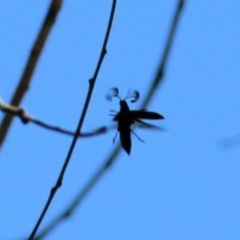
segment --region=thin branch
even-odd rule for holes
[[[162,58],[160,62],[159,66],[153,81],[148,91],[147,90],[148,93],[141,107],[142,109],[146,108],[157,89],[162,82],[164,76],[166,64],[169,56],[173,41],[179,21],[182,11],[184,6],[185,0],[178,0],[176,7],[176,11],[175,11],[171,26],[168,35],[167,39]]]
[[[35,240],[41,240],[45,237],[55,228],[63,221],[70,217],[73,213],[76,208],[81,204],[83,200],[92,189],[96,185],[98,181],[116,161],[116,158],[120,152],[121,148],[120,144],[118,144],[109,156],[104,162],[96,171],[90,179],[86,184],[84,188],[80,191],[69,205],[69,207],[61,213],[44,229],[38,234]],[[176,10],[174,14],[173,19],[167,39],[164,52],[159,64],[158,70],[152,83],[146,98],[144,102],[141,107],[144,109],[163,80],[164,72],[169,54],[179,21],[183,8],[184,4],[184,0],[178,0],[176,7]]]
[[[95,173],[90,179],[82,190],[77,194],[73,200],[69,205],[69,207],[52,220],[50,224],[46,227],[38,234],[34,240],[42,240],[61,223],[65,220],[72,216],[72,215],[76,209],[87,195],[90,192],[106,171],[106,170],[112,166],[112,164],[120,152],[121,148],[119,143],[116,148],[115,148],[110,156],[105,163],[101,165]]]
[[[20,103],[29,87],[31,78],[35,69],[38,60],[48,36],[57,16],[62,4],[62,0],[52,0],[52,2],[49,8],[48,12],[42,25],[42,27],[33,46],[31,51],[20,81],[11,101],[11,105],[15,106],[19,106]],[[0,125],[0,149],[2,145],[7,134],[9,128],[13,119],[13,116],[9,114],[6,114],[1,124]]]
[[[20,108],[3,103],[0,98],[0,110],[8,114],[15,115],[13,116],[19,117],[23,124],[27,124],[27,123],[31,122],[43,128],[53,131],[70,136],[74,136],[75,132],[69,131],[56,126],[53,126],[42,121],[36,119],[32,117],[22,108]],[[111,127],[104,127],[104,126],[99,128],[94,131],[86,133],[79,133],[77,137],[79,138],[82,137],[89,137],[96,136],[100,134],[106,133],[107,131],[111,129]]]
[[[108,27],[106,33],[105,39],[103,44],[102,49],[96,69],[93,78],[89,80],[89,90],[87,96],[81,116],[72,142],[66,158],[64,162],[63,166],[56,183],[54,187],[51,190],[49,197],[41,214],[33,230],[28,239],[33,240],[38,229],[56,193],[59,188],[61,187],[64,175],[71,157],[74,148],[84,120],[88,107],[91,97],[93,90],[101,64],[106,53],[106,48],[111,28],[115,10],[116,2],[116,0],[113,0],[113,2],[109,20]]]

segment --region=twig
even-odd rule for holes
[[[116,158],[120,152],[121,148],[119,143],[109,156],[93,175],[82,190],[80,191],[69,205],[69,207],[61,213],[44,229],[38,234],[35,240],[41,240],[45,237],[64,220],[65,220],[71,216],[76,208],[80,205],[82,201],[93,188],[97,183],[98,181],[116,161]],[[168,36],[164,52],[159,64],[159,66],[148,93],[146,98],[144,102],[141,107],[144,109],[149,102],[156,90],[159,86],[163,79],[164,71],[170,51],[172,45],[174,34],[175,36],[177,26],[179,22],[180,16],[182,12],[184,4],[184,0],[178,0],[176,8],[176,12],[174,14],[173,19]]]
[[[154,94],[162,81],[164,76],[165,68],[169,55],[172,45],[173,41],[181,14],[184,6],[185,0],[178,0],[176,8],[176,12],[175,12],[171,26],[167,39],[162,58],[160,62],[159,66],[153,81],[149,88],[148,93],[141,107],[144,109],[149,103]]]
[[[58,189],[61,187],[64,175],[65,172],[69,162],[74,148],[77,140],[78,134],[80,133],[81,129],[87,110],[96,80],[100,68],[104,57],[107,51],[106,52],[106,47],[110,32],[114,15],[116,3],[116,0],[113,0],[113,2],[106,34],[102,48],[98,63],[93,77],[89,81],[89,89],[84,106],[74,137],[65,160],[63,166],[56,183],[54,187],[51,189],[49,197],[41,214],[33,230],[28,239],[33,240],[36,233],[48,209]]]
[[[78,193],[69,205],[69,207],[52,220],[50,224],[41,231],[34,239],[35,240],[41,240],[43,239],[64,220],[67,220],[74,212],[79,205],[89,192],[90,192],[106,171],[106,170],[112,166],[112,164],[120,152],[121,148],[119,144],[118,144],[116,148],[113,151],[110,156],[98,169],[93,175],[82,190]]]
[[[75,133],[61,128],[56,126],[53,126],[42,121],[36,119],[32,117],[22,108],[20,108],[3,103],[0,98],[0,110],[8,114],[10,114],[19,117],[23,124],[27,124],[27,123],[31,122],[37,125],[46,129],[70,136],[74,136]],[[110,130],[110,127],[104,127],[104,126],[99,128],[94,131],[86,133],[80,133],[78,134],[78,138],[81,137],[90,137],[105,133],[109,130]]]
[[[44,21],[41,29],[33,46],[31,51],[20,81],[11,101],[11,105],[14,106],[19,106],[20,103],[25,94],[29,87],[31,78],[36,66],[39,57],[41,53],[47,38],[54,23],[57,15],[60,9],[62,4],[62,0],[52,0],[52,2],[50,6],[47,14]],[[4,141],[6,135],[13,119],[13,116],[9,114],[6,114],[1,124],[0,125],[0,149]]]

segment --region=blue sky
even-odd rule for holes
[[[55,239],[61,240],[70,239],[139,239],[143,240],[208,239],[240,239],[240,213],[239,209],[240,197],[240,144],[226,149],[221,146],[222,141],[240,133],[239,91],[240,63],[240,10],[238,1],[208,1],[186,1],[165,73],[165,78],[148,108],[163,115],[165,120],[157,122],[158,126],[164,127],[166,131],[149,131],[136,129],[136,133],[147,143],[140,142],[136,137],[132,135],[132,149],[130,158],[123,150],[114,165],[103,177],[84,200],[73,216],[48,235],[46,240]],[[102,45],[112,1],[65,1],[42,54],[33,77],[31,85],[21,104],[30,115],[54,125],[75,130],[88,89],[88,81],[93,75]],[[177,1],[154,1],[156,2],[133,1],[118,1],[112,30],[108,44],[108,51],[100,71],[82,130],[89,131],[111,123],[110,109],[119,110],[119,101],[108,102],[105,97],[108,89],[117,86],[123,99],[129,88],[136,88],[141,94],[139,102],[129,105],[131,109],[138,109],[157,68]],[[30,124],[25,126],[16,118],[13,123],[0,153],[1,166],[0,171],[0,230],[0,240],[20,239],[29,235],[47,199],[50,189],[54,185],[66,155],[72,139],[46,130]],[[5,102],[9,102],[21,75],[31,47],[39,30],[50,1],[14,1],[1,1],[0,6],[1,45],[0,50],[0,69],[1,73],[0,90],[1,99]],[[115,130],[103,135],[78,141],[61,187],[57,193],[40,229],[44,228],[72,200],[115,147],[112,142]],[[5,115],[1,111],[0,120]]]

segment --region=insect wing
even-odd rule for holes
[[[120,132],[119,130],[121,143],[123,149],[129,154],[127,155],[130,155],[131,147],[131,133],[130,128],[128,129],[122,129]]]
[[[155,129],[164,130],[163,128],[152,124],[150,124],[139,119],[135,119],[135,122],[134,122],[138,127],[142,128]]]
[[[130,114],[133,119],[140,119],[138,118],[147,119],[163,119],[165,118],[161,115],[155,112],[151,112],[144,110],[132,110],[134,111],[130,111]]]

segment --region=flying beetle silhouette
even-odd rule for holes
[[[161,115],[155,112],[150,112],[143,109],[144,110],[136,110],[130,111],[130,110],[126,101],[126,99],[131,98],[133,99],[130,102],[134,103],[138,100],[140,95],[138,91],[133,90],[129,89],[127,96],[123,101],[118,95],[119,92],[117,88],[111,88],[108,94],[107,95],[107,99],[111,101],[113,97],[120,99],[120,111],[118,112],[111,110],[112,112],[116,112],[116,114],[110,114],[115,117],[112,120],[118,122],[118,131],[115,136],[113,140],[113,142],[114,142],[119,131],[120,137],[121,145],[123,149],[127,152],[128,155],[130,155],[131,147],[131,131],[140,141],[145,142],[137,136],[133,131],[131,128],[131,125],[136,124],[140,126],[140,127],[153,128],[158,128],[158,127],[140,120],[141,119],[150,119],[152,120],[163,119],[165,118]]]

